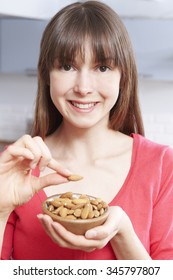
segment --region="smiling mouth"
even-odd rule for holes
[[[78,108],[81,109],[88,109],[93,107],[99,102],[92,102],[86,103],[82,103],[71,101],[70,102],[73,106]]]

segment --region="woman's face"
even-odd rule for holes
[[[106,64],[97,63],[93,61],[93,57],[90,46],[87,42],[85,45],[85,56],[83,60],[80,55],[76,57],[74,61],[63,65],[59,65],[58,61],[55,61],[54,69],[50,71],[50,92],[52,100],[54,104],[63,117],[63,121],[68,123],[73,126],[80,128],[89,128],[101,122],[102,123],[107,126],[108,124],[110,110],[116,102],[119,94],[120,72],[113,64],[110,59]]]

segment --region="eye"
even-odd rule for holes
[[[104,65],[101,66],[99,66],[99,70],[102,72],[105,72],[110,68]]]
[[[62,69],[66,71],[70,71],[72,68],[73,67],[69,64],[64,64],[66,65],[62,65]]]

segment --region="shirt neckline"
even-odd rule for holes
[[[115,200],[119,200],[117,199],[125,192],[126,188],[127,185],[131,178],[134,173],[136,157],[137,156],[138,144],[140,135],[133,133],[130,135],[133,139],[133,141],[132,154],[130,167],[127,175],[120,189],[113,199],[107,204],[111,205],[109,206],[114,205]],[[44,189],[42,189],[37,193],[41,201],[42,202],[48,198],[48,197],[45,192]]]

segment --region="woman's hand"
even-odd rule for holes
[[[96,249],[100,249],[104,247],[111,239],[125,227],[125,224],[131,223],[124,211],[120,207],[116,206],[112,206],[110,209],[110,213],[105,223],[102,225],[89,230],[85,234],[85,236],[80,235],[76,235],[66,230],[62,225],[58,223],[53,221],[50,216],[41,214],[37,215],[42,224],[46,232],[55,243],[62,247],[72,249],[79,249],[88,252],[92,251]]]
[[[47,147],[43,141],[40,137],[36,137],[32,138],[30,135],[25,135],[18,140],[13,144],[8,147],[0,156],[0,214],[5,213],[9,214],[16,207],[26,202],[38,191],[46,186],[68,182],[67,177],[72,174],[67,170],[59,165],[52,157]],[[56,172],[42,177],[36,177],[32,175],[32,171],[37,165],[40,170],[43,170],[47,166]]]

